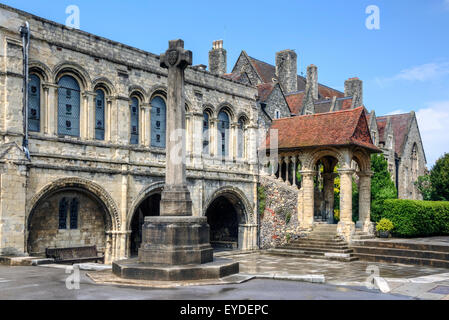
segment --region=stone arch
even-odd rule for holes
[[[92,87],[95,91],[98,88],[104,89],[105,93],[110,96],[114,95],[116,91],[114,86],[110,80],[104,77],[99,77],[101,78],[96,78],[92,83]]]
[[[203,216],[207,216],[206,215],[207,210],[214,200],[221,196],[229,196],[233,197],[241,203],[242,214],[244,218],[245,223],[251,223],[253,219],[253,208],[243,191],[238,188],[230,186],[226,186],[216,190],[208,199],[203,207]]]
[[[75,189],[87,193],[92,196],[104,207],[106,215],[105,224],[106,222],[106,231],[118,231],[121,227],[121,222],[119,212],[114,200],[104,188],[98,184],[89,180],[77,177],[70,177],[66,178],[62,178],[52,182],[43,187],[40,191],[36,193],[30,201],[26,224],[28,231],[32,218],[34,209],[44,200],[50,196],[60,191],[70,189]]]
[[[92,82],[90,77],[87,71],[80,65],[76,63],[72,62],[65,61],[55,66],[53,70],[54,79],[54,83],[58,83],[58,80],[64,75],[68,74],[73,76],[77,79],[84,90],[91,91],[91,86]]]
[[[371,163],[370,156],[366,151],[360,148],[353,151],[353,159],[355,160],[358,165],[361,172],[365,172],[370,171],[371,167]]]
[[[226,111],[224,112],[228,113],[230,120],[231,124],[233,122],[235,122],[235,114],[234,107],[230,104],[226,102],[225,102],[223,103],[222,103],[217,107],[215,117],[217,118],[221,111]]]
[[[145,103],[147,100],[147,93],[143,87],[136,85],[132,85],[128,88],[129,96],[135,95],[138,96],[141,101],[141,103]]]
[[[238,122],[241,118],[245,123],[245,124],[249,124],[249,117],[247,116],[245,112],[240,112],[237,116],[237,118],[236,118]]]
[[[152,100],[154,96],[158,94],[162,95],[166,100],[167,92],[168,90],[166,86],[162,85],[156,85],[152,87],[151,87],[149,91],[148,95],[150,99],[150,101]]]
[[[207,112],[211,118],[212,117],[215,115],[215,109],[213,105],[211,104],[204,104],[202,107],[202,113]]]
[[[313,170],[313,168],[317,161],[324,157],[329,156],[336,158],[338,161],[338,163],[344,163],[344,157],[342,153],[338,150],[334,148],[327,148],[323,149],[319,149],[307,154],[305,154],[303,159],[300,159],[305,170]]]
[[[165,184],[163,181],[158,181],[160,182],[155,182],[146,187],[141,190],[137,196],[133,201],[128,212],[126,220],[126,226],[127,230],[130,230],[131,222],[134,214],[137,209],[142,202],[148,197],[160,191],[162,191]]]
[[[36,73],[40,75],[42,79],[42,80],[47,82],[50,81],[52,73],[51,69],[48,66],[41,62],[36,60],[32,60],[29,64],[29,72],[32,73]]]

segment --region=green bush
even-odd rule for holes
[[[386,199],[397,199],[397,191],[394,183],[391,178],[390,174],[388,170],[388,163],[382,154],[378,155],[372,155],[371,160],[371,168],[374,174],[371,180],[371,219],[374,223],[378,221],[382,218],[383,208],[383,204]]]
[[[433,236],[442,235],[449,235],[449,202],[438,202],[411,200],[385,200],[383,203],[382,217],[391,220],[394,226],[393,234],[397,236],[404,237]]]
[[[259,186],[257,190],[258,192],[258,212],[261,217],[264,213],[266,208],[266,191],[264,187],[263,186]]]
[[[377,231],[389,231],[393,230],[394,226],[390,219],[383,218],[377,223],[376,228]]]

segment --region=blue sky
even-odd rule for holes
[[[275,52],[284,49],[295,49],[299,57],[299,70],[305,71],[308,64],[316,64],[319,69],[319,82],[343,90],[344,79],[356,76],[364,80],[364,100],[367,108],[376,110],[377,115],[404,112],[416,110],[429,166],[445,152],[449,152],[449,55],[449,0],[315,0],[267,1],[263,0],[217,1],[193,0],[189,1],[133,0],[94,0],[0,0],[3,3],[57,22],[65,23],[67,17],[65,10],[68,5],[77,5],[80,9],[80,26],[82,30],[158,54],[166,50],[168,39],[183,38],[187,48],[193,51],[194,64],[208,64],[208,54],[213,40],[222,39],[228,52],[228,69],[229,73],[242,48],[255,58],[274,64]],[[380,8],[380,30],[368,30],[365,26],[366,15],[365,10],[371,4]]]

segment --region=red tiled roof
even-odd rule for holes
[[[288,95],[286,95],[286,100],[290,109],[291,113],[296,115],[300,115],[302,110],[303,101],[305,94],[304,90],[300,92]]]
[[[402,156],[403,145],[404,145],[409,128],[410,122],[412,119],[412,113],[408,113],[404,114],[392,115],[387,116],[377,117],[378,127],[379,125],[379,121],[385,121],[385,124],[388,118],[390,117],[393,130],[395,142],[395,151],[398,156]]]
[[[320,146],[339,146],[358,145],[374,152],[381,152],[372,142],[365,113],[363,106],[352,110],[301,116],[274,120],[270,130],[278,130],[278,149],[289,149]],[[269,146],[270,137],[268,134],[266,142]]]
[[[257,86],[258,92],[258,100],[262,102],[264,102],[266,101],[273,90],[275,86],[275,84],[273,83],[265,83]]]
[[[385,118],[381,119],[377,118],[377,124],[379,135],[379,142],[386,142],[385,135],[385,130],[387,123],[387,118]]]

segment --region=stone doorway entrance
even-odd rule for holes
[[[207,220],[210,227],[210,240],[211,244],[214,249],[229,250],[238,249],[238,238],[239,226],[238,213],[232,202],[224,196],[220,196],[213,201],[206,212]]]
[[[152,194],[143,200],[134,213],[131,223],[131,231],[130,252],[131,256],[137,256],[139,247],[140,247],[142,240],[142,228],[144,221],[145,217],[150,216],[160,216],[160,210],[161,192]]]

